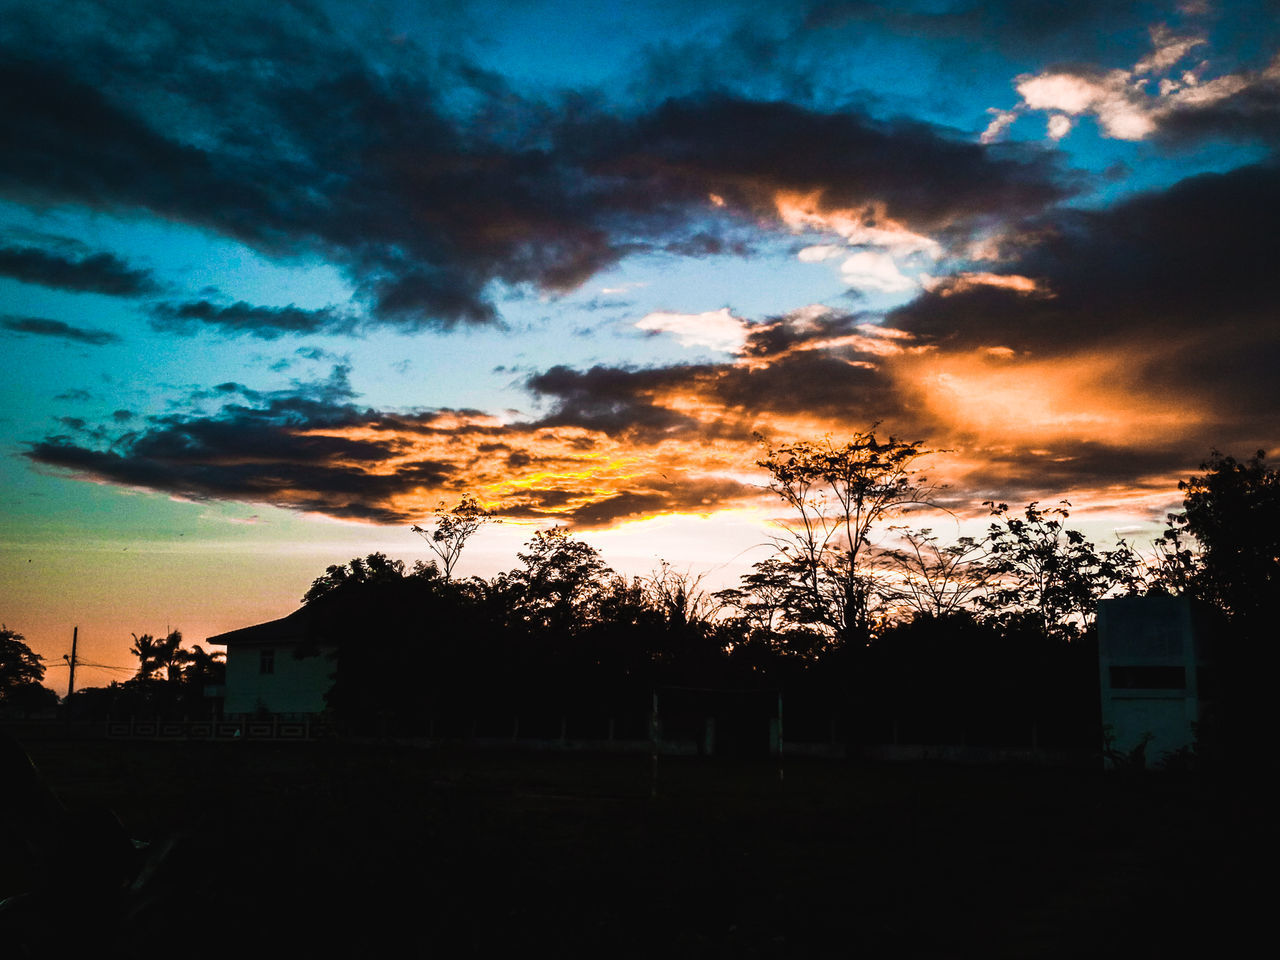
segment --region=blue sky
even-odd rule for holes
[[[753,432],[781,440],[879,428],[942,450],[934,466],[961,521],[980,524],[982,499],[1070,501],[1094,535],[1153,531],[1178,499],[1176,486],[1214,447],[1245,456],[1277,438],[1276,323],[1268,250],[1280,201],[1280,8],[1268,0],[1246,3],[629,3],[616,10],[573,3],[0,4],[0,66],[7,123],[0,152],[0,339],[10,372],[0,387],[0,474],[8,494],[0,537],[0,618],[56,660],[77,622],[96,662],[127,668],[130,633],[181,627],[191,641],[288,612],[323,566],[378,548],[409,559],[422,554],[407,527],[470,492],[504,515],[463,560],[475,574],[505,570],[534,528],[569,523],[625,571],[642,574],[663,558],[728,582],[760,555],[776,510],[761,494]]]

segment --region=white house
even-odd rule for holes
[[[1192,745],[1206,704],[1204,684],[1207,655],[1205,631],[1191,598],[1159,594],[1101,600],[1097,616],[1102,722],[1112,740],[1111,747],[1118,754],[1129,754],[1145,741],[1146,762],[1158,762],[1163,755]]]
[[[335,667],[332,647],[312,644],[313,653],[299,657],[299,652],[311,638],[317,611],[304,607],[289,616],[207,638],[209,643],[226,645],[226,690],[223,711],[226,716],[241,715],[307,716],[320,713],[325,707],[325,695],[332,686]]]

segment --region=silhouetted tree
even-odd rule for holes
[[[770,472],[770,489],[792,509],[795,515],[776,545],[795,571],[795,592],[789,605],[796,620],[829,628],[840,642],[865,643],[871,632],[873,605],[878,596],[876,580],[870,568],[873,552],[870,535],[876,525],[913,504],[924,503],[930,490],[913,465],[923,453],[921,441],[905,442],[891,436],[882,443],[872,429],[838,445],[828,439],[770,446],[757,464]]]
[[[1175,596],[1192,595],[1197,592],[1196,583],[1201,567],[1201,559],[1190,538],[1175,523],[1175,515],[1170,515],[1167,528],[1153,544],[1154,553],[1147,565],[1145,580],[1149,591],[1160,591]]]
[[[752,572],[741,577],[739,587],[718,591],[716,595],[721,604],[739,610],[740,616],[725,621],[737,631],[730,641],[736,659],[750,658],[760,670],[771,656],[816,660],[832,648],[833,632],[824,627],[816,628],[808,592],[804,588],[807,571],[805,563],[782,554],[753,565]]]
[[[29,712],[57,704],[57,695],[41,685],[45,672],[45,667],[38,655],[27,646],[24,635],[0,625],[0,710],[7,711]]]
[[[785,561],[777,556],[752,564],[752,572],[740,577],[740,586],[719,591],[716,595],[722,604],[730,605],[742,612],[747,628],[770,638],[779,633],[784,625],[792,590],[793,572]]]
[[[201,689],[207,684],[219,684],[225,681],[225,654],[221,652],[206,651],[199,645],[194,645],[189,649],[179,650],[176,658],[180,666],[181,679],[183,683]]]
[[[1065,527],[1070,505],[1065,500],[1060,507],[1041,509],[1036,501],[1026,505],[1023,518],[1009,516],[1007,504],[986,503],[995,519],[989,528],[985,564],[988,577],[986,591],[978,601],[989,614],[1008,619],[1033,614],[1045,636],[1073,637],[1092,626],[1098,601],[1108,595],[1138,588],[1140,558],[1122,541],[1111,551],[1099,551],[1081,532]]]
[[[1207,472],[1178,483],[1184,494],[1184,511],[1171,517],[1166,539],[1177,545],[1179,532],[1185,531],[1194,537],[1199,546],[1198,560],[1192,560],[1188,549],[1185,562],[1178,564],[1197,595],[1219,607],[1236,625],[1253,630],[1263,618],[1274,617],[1276,597],[1280,596],[1280,473],[1268,466],[1263,450],[1243,463],[1216,451],[1200,468]]]
[[[139,668],[135,679],[144,680],[155,679],[157,674],[163,671],[167,680],[175,682],[180,678],[180,666],[182,662],[180,650],[182,638],[180,631],[174,630],[162,638],[156,638],[148,634],[139,635],[133,634],[134,642],[130,650],[139,660]]]
[[[1226,625],[1206,631],[1214,679],[1206,693],[1214,706],[1199,730],[1199,739],[1208,756],[1223,760],[1240,773],[1259,768],[1260,760],[1272,750],[1278,725],[1270,686],[1280,666],[1275,637],[1277,601],[1280,596],[1280,473],[1268,465],[1263,450],[1243,462],[1215,451],[1201,467],[1205,472],[1178,484],[1184,495],[1184,512],[1170,517],[1170,528],[1166,535],[1171,550],[1178,549],[1176,571],[1186,592],[1217,608]],[[1183,531],[1194,537],[1199,549],[1193,552],[1179,540]]]
[[[505,575],[509,596],[519,617],[531,628],[572,633],[594,622],[599,616],[599,606],[607,584],[614,575],[593,546],[575,538],[561,527],[535,532],[518,556],[524,566]]]
[[[703,577],[676,570],[663,560],[658,569],[643,581],[643,602],[654,614],[659,628],[650,638],[651,658],[677,672],[679,677],[670,677],[689,683],[714,684],[731,642],[729,631],[730,625],[719,618],[723,602],[718,593],[711,593],[702,588]]]
[[[903,546],[886,552],[885,556],[889,563],[902,577],[892,596],[900,605],[917,614],[937,618],[945,618],[963,611],[987,584],[988,573],[983,563],[987,553],[985,545],[971,537],[961,537],[951,544],[943,544],[930,528],[905,529],[899,534]]]
[[[894,729],[879,728],[878,738],[894,732],[904,742],[938,742],[1027,747],[1034,739],[1042,746],[1094,746],[1100,736],[1096,648],[1086,637],[1069,641],[1064,635],[1045,635],[1036,612],[1010,615],[1000,621],[979,619],[966,610],[939,617],[922,613],[889,626],[876,637],[859,678],[858,692],[876,717],[894,721]]]
[[[393,582],[405,578],[405,569],[403,561],[391,559],[381,552],[374,552],[363,558],[354,558],[346,564],[330,565],[322,576],[315,579],[301,600],[305,605],[346,586],[378,582]],[[424,565],[419,562],[414,568],[412,576],[434,576],[435,564]]]
[[[123,716],[161,716],[179,718],[206,715],[210,705],[203,696],[206,684],[224,682],[225,672],[224,654],[207,652],[197,644],[189,649],[182,648],[182,632],[173,629],[166,636],[157,638],[149,634],[134,634],[131,651],[139,660],[139,668],[134,677],[121,684],[114,684],[94,697],[86,693],[75,698],[73,712],[81,716],[101,713],[104,709],[111,714]]]
[[[448,509],[442,500],[435,510],[435,527],[429,530],[417,525],[412,526],[411,530],[424,538],[432,551],[439,557],[443,567],[443,576],[446,581],[451,580],[453,570],[467,541],[485,524],[502,522],[482,507],[473,496],[466,495],[453,507]]]
[[[667,561],[662,560],[658,569],[643,581],[646,594],[670,628],[679,630],[689,626],[701,626],[709,624],[721,604],[716,595],[708,592],[701,587],[703,575],[694,576],[687,571],[682,573],[673,568]]]

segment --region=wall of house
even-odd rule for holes
[[[1158,763],[1164,754],[1194,745],[1200,713],[1199,678],[1203,661],[1195,629],[1191,603],[1188,598],[1159,595],[1105,600],[1098,605],[1098,626],[1102,721],[1112,740],[1112,750],[1127,755],[1149,736],[1144,756],[1148,765]]]
[[[324,696],[331,686],[335,663],[326,653],[300,658],[295,658],[293,645],[260,646],[256,645],[230,645],[227,652],[226,693],[223,714],[251,714],[264,711],[274,714],[312,714],[321,712],[325,708]],[[271,673],[263,673],[261,667],[263,648],[273,651],[273,669]]]

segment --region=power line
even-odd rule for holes
[[[81,658],[77,658],[76,662],[77,666],[86,666],[101,669],[105,669],[131,673],[136,673],[138,668],[113,665],[99,664],[86,661]],[[46,669],[61,668],[67,668],[70,666],[69,661],[65,660],[48,660],[45,664]]]

